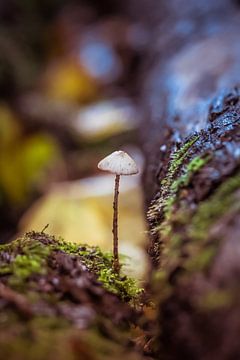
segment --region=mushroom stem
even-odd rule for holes
[[[115,272],[118,273],[119,273],[120,267],[119,261],[118,246],[118,201],[119,189],[120,175],[116,175],[115,180],[114,198],[113,205],[113,227],[112,231],[113,235],[113,267]]]
[[[111,154],[107,156],[98,163],[98,168],[104,171],[107,171],[116,175],[115,182],[114,196],[113,209],[113,226],[112,230],[113,236],[113,268],[116,273],[119,273],[120,269],[119,257],[118,252],[118,201],[119,189],[120,175],[130,175],[137,174],[139,171],[135,162],[126,152],[120,151],[116,151]]]

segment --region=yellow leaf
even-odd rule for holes
[[[78,63],[73,60],[66,60],[54,65],[48,72],[46,79],[46,91],[47,95],[54,99],[66,101],[73,102],[85,103],[94,100],[97,96],[98,92],[98,88],[96,82],[82,69]]]

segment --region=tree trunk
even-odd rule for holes
[[[167,2],[160,2],[159,18],[157,9],[147,8],[155,14],[154,28],[149,27],[151,36],[147,70],[148,76],[144,80],[142,101],[146,115],[142,128],[143,149],[146,159],[144,179],[150,238],[149,252],[152,265],[152,285],[158,304],[157,357],[177,359],[236,359],[240,357],[239,333],[240,329],[240,244],[239,240],[240,228],[240,88],[240,48],[239,44],[240,22],[240,8],[237,2],[223,1],[183,1],[171,0]]]

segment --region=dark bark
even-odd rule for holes
[[[240,289],[239,282],[240,268],[239,253],[240,214],[239,199],[240,173],[240,75],[240,50],[239,43],[240,21],[239,4],[228,1],[172,1],[160,2],[160,11],[158,17],[156,8],[151,10],[155,13],[155,28],[151,29],[152,41],[149,51],[148,75],[144,82],[143,101],[147,120],[142,125],[143,148],[146,158],[144,181],[150,236],[149,252],[152,260],[153,288],[159,305],[157,347],[157,357],[180,359],[236,359],[240,357],[239,333],[240,329]]]

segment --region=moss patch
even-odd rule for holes
[[[181,148],[173,152],[170,158],[170,162],[168,170],[165,177],[161,180],[160,187],[160,191],[159,197],[155,200],[153,204],[149,209],[147,216],[149,221],[154,220],[157,215],[163,210],[165,206],[167,206],[169,202],[172,203],[174,195],[178,192],[178,186],[176,182],[175,178],[180,171],[188,155],[188,151],[197,140],[198,140],[199,136],[193,135],[185,142]],[[190,170],[193,172],[193,168]],[[155,229],[151,230],[154,232]]]
[[[33,274],[44,274],[46,271],[46,262],[47,258],[50,253],[50,248],[40,242],[36,241],[37,242],[32,241],[31,237],[25,236],[15,241],[10,244],[0,246],[0,257],[2,260],[0,266],[0,275],[9,275],[9,284],[15,287],[23,287],[26,280]]]
[[[160,253],[161,265],[164,266],[164,258],[165,260],[170,252],[171,254],[171,262],[172,264],[176,262],[179,255],[178,248],[179,250],[182,239],[182,234],[174,231],[174,226],[177,224],[182,224],[188,217],[188,210],[179,209],[180,190],[188,186],[195,174],[208,163],[210,159],[209,154],[204,156],[197,156],[192,159],[186,164],[181,164],[181,175],[175,179],[171,177],[164,181],[165,186],[163,191],[161,194],[159,199],[149,211],[150,216],[156,216],[156,207],[161,219],[151,230],[151,234],[158,234],[159,242],[155,242],[155,253]],[[194,137],[187,147],[184,148],[186,152],[197,139]],[[183,158],[183,153],[181,150],[179,159]],[[168,244],[168,249],[164,248],[166,243]],[[169,172],[166,177],[166,179],[169,175]],[[177,171],[174,166],[175,172]]]
[[[101,252],[99,248],[85,245],[70,244],[61,239],[56,239],[43,233],[31,232],[9,244],[0,246],[0,295],[1,299],[0,318],[0,337],[1,357],[19,360],[44,360],[78,359],[105,360],[125,358],[131,360],[138,360],[142,357],[134,351],[130,338],[130,324],[136,324],[139,315],[135,308],[128,303],[139,305],[138,300],[141,291],[132,279],[115,274],[112,269],[112,260],[110,256]]]
[[[198,300],[198,308],[203,311],[209,311],[221,309],[224,307],[228,307],[233,304],[234,298],[234,292],[225,290],[216,289],[211,291],[210,291],[204,295],[201,296]]]
[[[75,254],[80,256],[82,262],[90,271],[95,273],[98,279],[103,285],[105,289],[120,297],[123,301],[136,302],[139,297],[139,295],[143,292],[143,288],[138,287],[137,283],[134,279],[124,275],[118,274],[113,271],[112,262],[112,255],[108,253],[103,253],[99,247],[91,247],[87,245],[70,244],[65,242],[64,240],[60,239],[59,244],[60,249],[71,255]]]
[[[154,262],[163,269],[169,273],[179,266],[189,271],[200,271],[207,269],[208,265],[216,254],[217,250],[217,239],[208,243],[210,237],[205,235],[210,233],[210,229],[223,215],[229,211],[238,211],[240,207],[235,194],[240,185],[240,178],[239,174],[233,175],[230,172],[229,178],[224,180],[223,184],[213,184],[214,178],[211,178],[212,170],[216,166],[215,162],[219,162],[220,156],[223,150],[213,153],[213,145],[210,146],[209,139],[218,141],[219,134],[215,133],[210,138],[206,131],[202,131],[199,135],[194,135],[187,139],[180,148],[172,153],[169,158],[169,165],[165,177],[161,180],[159,193],[153,204],[149,209],[148,216],[151,228],[150,232],[153,239],[151,252],[154,258]],[[198,205],[199,199],[198,197],[201,192],[202,182],[206,189],[203,193],[203,200]],[[209,189],[213,194],[205,200],[204,198],[208,193]],[[205,167],[209,167],[209,171],[210,179],[207,178],[208,170],[204,171]],[[217,167],[217,176],[223,168]],[[196,175],[202,171],[203,177],[201,181],[201,175]],[[195,182],[200,179],[199,184]]]
[[[186,141],[180,149],[175,151],[172,155],[170,160],[170,164],[168,172],[168,178],[169,176],[169,175],[173,177],[183,163],[184,159],[187,157],[188,153],[188,151],[192,146],[199,138],[199,135],[193,135]]]
[[[200,170],[205,164],[207,164],[210,159],[210,156],[200,157],[202,156],[195,156],[186,166],[186,168],[183,175],[182,175],[177,179],[173,181],[170,188],[172,193],[177,193],[180,188],[185,187],[189,184],[190,181],[193,174]]]
[[[117,274],[113,271],[112,264],[112,257],[108,254],[102,253],[99,247],[92,247],[87,245],[83,245],[68,243],[61,239],[56,239],[52,236],[48,236],[43,233],[36,233],[32,232],[27,234],[23,237],[14,241],[10,244],[0,246],[0,259],[2,260],[0,266],[0,275],[8,275],[8,283],[15,288],[25,287],[27,281],[33,274],[43,275],[46,271],[48,258],[53,252],[60,251],[71,256],[79,257],[82,264],[86,267],[88,271],[95,274],[99,281],[103,284],[104,288],[121,298],[124,301],[136,301],[143,289],[139,288],[135,280],[131,278]]]
[[[97,329],[87,330],[78,330],[65,321],[57,317],[48,318],[44,317],[37,317],[27,322],[23,323],[21,318],[8,311],[5,314],[0,312],[0,333],[1,359],[22,360],[74,360],[78,359],[95,360],[109,360],[113,359],[120,360],[124,357],[127,360],[139,360],[143,358],[127,346],[127,338],[122,337],[122,344],[112,338],[104,337]]]
[[[223,215],[228,210],[232,208],[235,210],[240,209],[240,205],[235,193],[240,187],[240,175],[239,173],[224,182],[208,200],[201,203],[199,206],[197,211],[193,217],[189,229],[189,236],[194,240],[199,241],[204,240],[209,229],[211,225]]]

